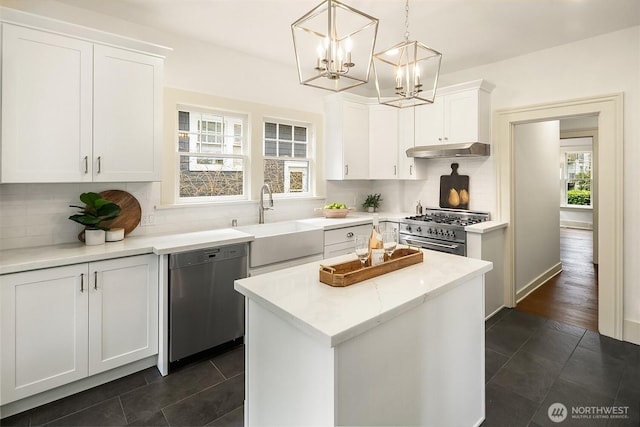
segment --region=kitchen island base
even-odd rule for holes
[[[386,425],[479,426],[484,419],[485,410],[484,377],[484,276],[480,274],[437,295],[427,295],[421,303],[363,332],[332,346],[327,345],[286,319],[270,310],[258,300],[246,297],[246,384],[245,423],[250,426],[271,425]]]

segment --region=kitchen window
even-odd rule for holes
[[[183,202],[195,202],[230,199],[246,199],[246,144],[247,117],[231,113],[211,111],[179,106],[178,111],[178,125],[177,158],[179,174],[178,199]]]
[[[265,120],[263,129],[264,135],[263,157],[264,161],[264,181],[270,185],[273,193],[291,195],[309,195],[309,190],[311,157],[310,150],[311,125],[275,120]]]
[[[592,202],[591,195],[592,155],[592,151],[567,151],[564,153],[563,176],[563,202],[568,206],[580,206],[591,207]]]

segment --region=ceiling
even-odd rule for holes
[[[409,23],[410,39],[420,41],[443,52],[442,73],[451,72],[493,62],[640,24],[640,0],[412,0],[409,4]],[[295,61],[291,36],[291,23],[319,4],[321,0],[58,0],[67,4],[101,13],[150,27],[233,49],[295,67]],[[343,0],[346,4],[380,19],[376,51],[385,49],[403,40],[405,20],[405,2],[401,0]]]

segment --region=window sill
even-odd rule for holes
[[[593,207],[592,206],[578,205],[566,205],[564,204],[559,206],[562,209],[568,210],[587,211],[592,211]]]
[[[164,210],[190,208],[205,208],[209,207],[237,205],[237,206],[248,205],[254,205],[259,202],[259,198],[254,200],[231,200],[219,201],[201,202],[185,203],[169,204],[157,205],[153,208],[156,210]],[[316,196],[294,197],[274,195],[274,201],[281,202],[314,201],[312,200],[325,200],[326,196]]]

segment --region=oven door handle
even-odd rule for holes
[[[410,244],[418,245],[419,246],[426,245],[430,245],[445,248],[454,250],[458,248],[458,245],[447,245],[433,242],[423,241],[417,241],[405,238],[405,241]]]

